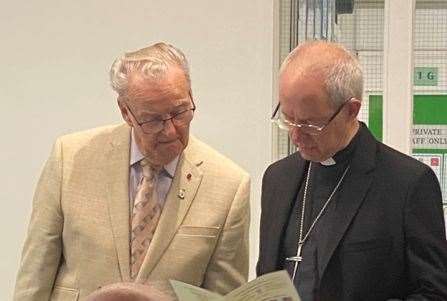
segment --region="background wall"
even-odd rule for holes
[[[0,121],[1,149],[0,190],[0,236],[3,240],[0,255],[0,300],[11,300],[21,249],[30,214],[32,194],[42,166],[56,137],[69,132],[121,121],[113,93],[108,84],[108,69],[114,59],[124,51],[136,49],[157,41],[167,41],[183,49],[191,63],[193,88],[198,108],[192,127],[196,135],[237,162],[252,175],[251,273],[252,277],[257,256],[260,185],[262,174],[270,160],[271,144],[269,116],[271,111],[273,56],[273,3],[268,0],[239,1],[235,0],[217,1],[200,0],[192,1],[132,1],[130,5],[118,0],[76,1],[12,1],[0,0],[0,35],[2,43],[0,49],[0,100],[2,117]]]

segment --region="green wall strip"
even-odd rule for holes
[[[447,149],[425,149],[415,148],[414,150],[413,148],[413,153],[422,154],[447,154]]]
[[[368,127],[371,131],[375,138],[382,142],[383,136],[383,104],[382,95],[369,95],[369,102],[368,123]]]

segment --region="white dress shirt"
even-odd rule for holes
[[[139,161],[143,159],[144,155],[140,151],[135,141],[134,133],[132,129],[131,139],[130,156],[129,188],[129,192],[130,208],[132,213],[135,198],[137,191],[138,184],[140,183],[142,176],[142,170]],[[156,191],[158,194],[158,199],[162,208],[163,208],[167,194],[172,182],[177,166],[179,156],[178,156],[169,163],[165,165],[161,172],[157,177],[156,184]]]

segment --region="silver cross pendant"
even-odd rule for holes
[[[298,245],[297,252],[296,256],[288,257],[285,259],[288,261],[292,261],[296,263],[300,263],[302,261],[303,257],[301,255],[303,243],[299,243]]]

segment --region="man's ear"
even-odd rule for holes
[[[355,98],[353,98],[349,101],[348,106],[348,111],[349,117],[353,118],[357,118],[358,115],[361,107],[361,101]]]
[[[118,105],[122,116],[125,122],[130,126],[132,126],[132,124],[127,107],[124,101],[121,97],[118,97],[117,100]]]

